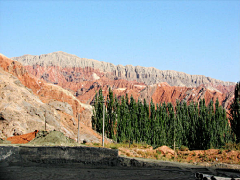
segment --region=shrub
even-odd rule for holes
[[[190,149],[186,146],[182,145],[180,148],[180,151],[188,151]]]
[[[159,157],[159,154],[155,153],[157,154],[154,154],[154,156],[158,161]]]
[[[118,149],[118,147],[116,146],[110,146],[111,149]]]
[[[156,153],[160,155],[162,154],[162,151],[157,150]]]
[[[127,151],[126,156],[130,156],[130,153],[128,152]]]
[[[218,154],[222,154],[223,153],[223,149],[219,149]]]
[[[236,144],[237,143],[231,143],[233,142],[229,143],[226,143],[226,146],[225,144],[224,149],[231,150],[240,150],[240,143]]]

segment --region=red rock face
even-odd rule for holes
[[[189,103],[189,102],[194,101],[199,101],[199,100],[204,98],[207,105],[208,103],[209,105],[210,100],[216,101],[216,99],[218,99],[221,105],[222,104],[226,103],[223,101],[227,100],[228,101],[231,99],[227,99],[226,94],[220,92],[216,90],[211,90],[207,89],[204,85],[202,85],[196,88],[179,87],[175,87],[167,86],[166,84],[160,83],[162,84],[158,84],[157,87],[152,96],[153,102],[157,103],[162,102],[170,102],[174,104],[175,105],[176,104],[176,100],[180,100],[180,101],[184,100]]]
[[[217,98],[220,103],[224,108],[228,108],[233,96],[234,85],[227,86],[219,84],[217,85],[210,84],[202,85],[192,88],[187,87],[171,86],[166,83],[161,83],[153,85],[148,85],[134,81],[129,81],[122,79],[114,79],[114,76],[108,73],[100,72],[99,70],[91,68],[68,68],[70,67],[63,68],[54,66],[46,67],[42,67],[38,65],[36,66],[26,66],[27,71],[38,78],[44,79],[48,82],[57,84],[63,88],[68,90],[82,102],[89,104],[93,99],[96,93],[101,87],[103,90],[103,94],[105,97],[107,96],[108,88],[111,87],[115,95],[119,97],[126,94],[132,95],[135,99],[139,99],[143,100],[145,98],[149,103],[152,97],[154,103],[170,102],[175,104],[177,99],[181,101],[184,100],[188,103],[192,101],[198,101],[204,98],[207,105],[212,98],[215,102]]]
[[[1,67],[6,71],[12,74],[17,77],[21,82],[24,85],[28,88],[32,90],[34,94],[38,96],[44,103],[48,103],[50,99],[54,99],[58,101],[65,102],[69,103],[72,106],[74,117],[77,117],[77,114],[80,113],[85,114],[86,117],[82,117],[82,121],[90,127],[91,127],[91,114],[90,110],[86,109],[83,104],[75,98],[72,94],[67,91],[58,87],[48,83],[42,78],[41,81],[38,77],[38,74],[43,74],[44,72],[44,68],[39,67],[39,68],[32,67],[32,72],[31,69],[27,68],[27,71],[21,64],[21,63],[12,60],[6,57],[0,55],[0,67]],[[54,72],[54,67],[53,67],[49,69]],[[86,113],[81,113],[84,111],[89,111]],[[32,73],[32,74],[28,73],[28,71]],[[50,77],[53,77],[52,73]],[[64,84],[64,81],[61,83]],[[36,76],[33,75],[35,74]]]

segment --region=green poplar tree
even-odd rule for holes
[[[98,111],[97,108],[98,110],[98,93],[96,92],[94,100],[94,106],[93,104],[94,107],[92,119],[92,126],[95,131],[97,131],[97,127],[98,119],[97,115]]]
[[[108,137],[112,139],[114,138],[114,129],[116,121],[116,115],[114,105],[114,101],[113,92],[110,87],[109,90],[107,98],[107,109],[106,128]]]
[[[167,107],[165,101],[160,107],[160,132],[161,132],[160,135],[161,133],[160,138],[160,144],[163,145],[167,145],[168,140],[167,137],[167,133],[169,130],[169,126],[168,122],[169,118],[167,110]]]
[[[197,138],[196,134],[197,128],[196,130],[197,123],[197,119],[198,113],[195,105],[194,102],[190,102],[190,105],[188,107],[188,111],[189,115],[190,125],[188,137],[188,143],[190,148],[195,147],[196,145]]]
[[[214,103],[212,99],[211,99],[209,104],[207,108],[208,114],[207,112],[208,123],[207,121],[208,125],[209,129],[210,129],[209,136],[209,147],[214,147],[214,143],[216,140],[215,130],[216,126],[215,118]]]
[[[157,129],[156,124],[156,113],[155,104],[154,104],[152,99],[151,98],[150,107],[150,119],[149,117],[150,125],[149,130],[150,134],[149,132],[150,143],[155,146],[156,144],[156,127]]]
[[[230,107],[230,121],[232,130],[236,136],[236,142],[239,143],[240,143],[240,81],[236,84],[234,94],[234,98],[233,102]]]
[[[132,142],[136,140],[136,137],[138,125],[137,120],[138,122],[137,115],[137,109],[135,100],[131,94],[129,106],[129,108],[130,121],[131,129],[129,133],[130,133],[130,139],[128,139]]]
[[[140,99],[138,101],[137,110],[138,126],[139,127],[138,131],[138,135],[139,135],[137,139],[137,142],[143,142],[144,140],[144,134],[143,136],[144,132],[144,119],[145,121],[144,114],[144,108],[142,103]]]
[[[120,131],[119,127],[120,117],[120,104],[119,99],[118,101],[116,94],[115,96],[114,105],[115,113],[116,121],[114,127],[114,135],[115,133],[114,140],[117,140],[115,141],[119,142],[119,137]]]
[[[181,116],[182,122],[182,127],[183,131],[182,136],[182,141],[184,142],[182,142],[185,146],[189,147],[189,144],[188,137],[190,134],[190,127],[191,129],[190,120],[188,114],[189,114],[188,111],[187,104],[184,100],[181,104],[181,110],[180,110],[182,114],[182,118]]]
[[[143,131],[143,138],[144,142],[147,142],[145,143],[150,144],[150,128],[149,113],[149,106],[144,98],[143,108],[144,110],[143,112],[144,116],[143,125],[144,123],[143,128],[144,128]]]
[[[176,139],[175,137],[176,146],[180,146],[183,144],[184,132],[185,134],[183,127],[184,122],[183,115],[184,111],[183,113],[182,107],[179,101],[180,100],[176,100],[175,113],[175,135]]]
[[[126,105],[127,107],[126,103],[125,98],[123,95],[121,98],[120,113],[120,125],[119,125],[121,129],[120,132],[121,130],[120,135],[120,142],[126,141],[127,138],[126,133],[127,132],[126,128],[127,130],[126,117],[127,110]]]
[[[168,103],[167,106],[168,114],[167,129],[168,127],[167,132],[167,138],[168,142],[167,145],[169,146],[173,146],[174,142],[174,139],[176,139],[176,127],[175,116],[174,109],[172,103]]]
[[[104,98],[103,97],[102,90],[101,87],[98,93],[98,96],[96,102],[95,111],[96,111],[95,115],[96,119],[96,131],[100,133],[102,133],[103,117],[103,100]]]

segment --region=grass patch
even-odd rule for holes
[[[93,143],[93,146],[101,146],[100,143]]]

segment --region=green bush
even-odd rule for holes
[[[188,151],[189,149],[189,148],[183,145],[180,147],[181,152],[182,151]]]
[[[240,150],[240,143],[236,144],[237,143],[231,143],[233,142],[229,143],[226,143],[226,146],[225,144],[224,149],[229,150]]]
[[[110,146],[111,149],[118,149],[118,147],[116,146]]]

